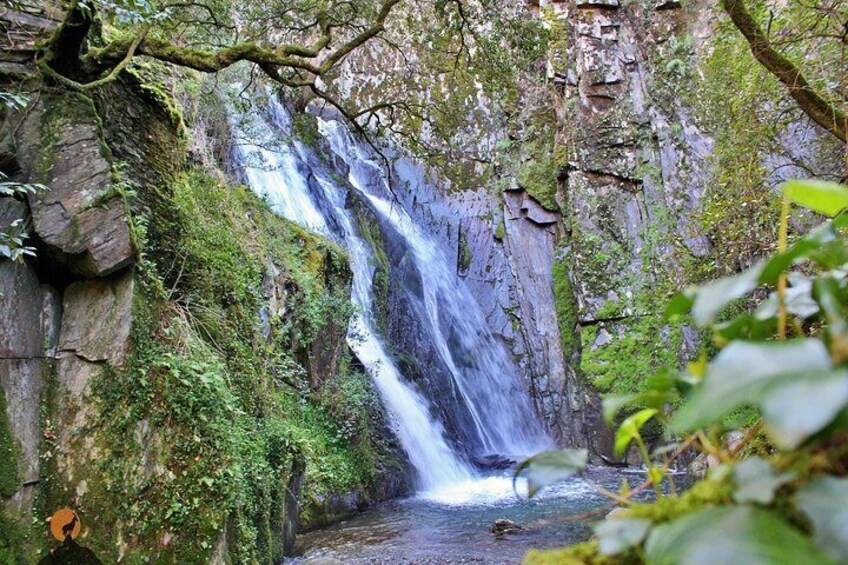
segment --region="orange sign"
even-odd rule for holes
[[[50,528],[51,532],[56,539],[63,542],[69,534],[73,540],[79,535],[81,528],[81,523],[77,514],[72,510],[68,508],[62,508],[54,513],[50,520]]]

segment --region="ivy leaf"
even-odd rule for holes
[[[652,524],[650,520],[643,518],[611,518],[593,526],[594,533],[598,535],[600,552],[605,555],[614,555],[639,544],[644,540]]]
[[[603,414],[605,421],[611,425],[618,412],[625,407],[637,401],[641,395],[638,393],[634,393],[630,394],[611,394],[603,396],[602,404]]]
[[[666,524],[652,528],[645,544],[646,562],[652,565],[713,565],[717,563],[743,563],[747,565],[780,565],[819,564],[832,562],[811,541],[772,512],[747,506],[732,506],[711,508],[690,514]]]
[[[765,394],[760,404],[770,437],[781,447],[787,449],[795,448],[810,436],[825,428],[840,412],[848,403],[848,370],[841,370],[810,372],[797,375],[793,378],[780,382]]]
[[[806,208],[830,217],[834,217],[848,207],[848,187],[832,182],[817,180],[793,180],[785,183],[782,188],[783,194],[796,203]]]
[[[649,408],[635,413],[624,420],[616,432],[615,437],[615,453],[620,456],[622,455],[631,441],[639,437],[639,431],[645,423],[657,414],[657,410]]]
[[[846,333],[845,307],[843,302],[841,289],[838,281],[832,276],[823,276],[815,280],[812,293],[813,297],[821,308],[828,322],[828,331],[833,335],[842,334]]]
[[[707,367],[705,375],[688,400],[678,410],[672,421],[672,429],[679,432],[688,431],[714,423],[731,410],[746,404],[757,404],[768,390],[807,373],[831,370],[831,362],[828,351],[819,339],[799,339],[780,343],[764,343],[739,341],[733,342],[721,351]],[[816,406],[806,406],[803,410],[815,410]]]
[[[694,289],[690,288],[676,294],[670,300],[666,308],[665,317],[670,320],[688,313],[691,309],[694,302]]]
[[[734,500],[738,503],[752,502],[766,505],[771,503],[778,488],[790,481],[796,476],[792,473],[776,473],[773,467],[766,461],[758,457],[751,457],[736,464],[733,469],[733,476],[736,486],[736,490],[733,495]]]
[[[608,424],[612,424],[616,415],[624,408],[631,405],[641,406],[652,408],[660,408],[665,404],[670,401],[672,396],[670,386],[657,384],[661,377],[656,374],[653,378],[649,379],[647,385],[649,389],[639,393],[627,394],[613,394],[605,395],[602,401],[603,413],[605,419]],[[668,379],[672,386],[674,381]]]
[[[762,312],[763,318],[759,307],[754,315],[744,313],[726,322],[713,326],[713,340],[723,345],[733,340],[745,339],[750,340],[761,340],[772,337],[777,330],[776,307],[770,317],[767,312]]]
[[[588,461],[588,451],[584,449],[567,449],[565,450],[549,450],[536,455],[522,462],[516,470],[513,479],[513,489],[517,480],[522,474],[528,479],[528,496],[533,497],[540,489],[567,478],[585,469]]]
[[[814,482],[795,494],[795,502],[799,509],[807,515],[812,522],[814,530],[814,539],[816,543],[824,552],[838,560],[848,555],[848,479],[844,478],[825,477]]]
[[[819,312],[819,305],[812,297],[813,281],[799,273],[789,273],[788,280],[792,286],[786,289],[784,299],[787,312],[803,319],[809,318]],[[755,312],[755,318],[762,320],[778,316],[779,304],[777,292],[772,292],[767,300],[763,301],[757,308]]]
[[[712,323],[720,311],[733,301],[746,295],[752,291],[758,286],[758,281],[765,263],[760,262],[754,266],[736,275],[716,280],[695,289],[692,309],[692,313],[695,323],[702,327]]]

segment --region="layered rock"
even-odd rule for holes
[[[396,189],[397,195],[417,220],[441,240],[444,247],[455,252],[457,272],[472,291],[490,328],[511,352],[516,369],[524,378],[537,411],[557,441],[568,446],[588,446],[600,453],[607,452],[596,396],[563,355],[562,338],[557,318],[551,271],[562,234],[562,222],[560,214],[547,209],[515,182],[499,194],[483,188],[442,193],[438,184],[417,182],[409,184],[418,188],[414,193],[407,192],[404,182]]]
[[[122,196],[110,162],[111,155],[103,140],[100,121],[92,99],[81,95],[44,93],[27,113],[18,130],[18,158],[24,169],[24,174],[29,180],[49,186],[50,190],[27,196],[35,231],[55,258],[66,265],[71,274],[87,277],[108,275],[132,263],[134,252]]]

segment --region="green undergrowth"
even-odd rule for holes
[[[283,505],[296,458],[305,460],[304,515],[309,515],[310,500],[326,495],[368,490],[392,462],[391,447],[385,439],[381,412],[369,379],[351,367],[352,359],[343,342],[351,309],[348,299],[350,276],[345,255],[338,247],[274,215],[268,205],[244,187],[230,187],[197,169],[178,175],[171,188],[169,213],[158,215],[157,200],[151,200],[147,216],[133,218],[142,228],[135,233],[144,255],[138,272],[133,311],[132,350],[126,365],[106,368],[93,384],[96,420],[92,423],[93,457],[73,471],[88,484],[78,502],[90,535],[84,542],[108,562],[122,555],[125,563],[164,562],[207,563],[217,542],[225,535],[232,562],[276,562],[282,555]],[[70,495],[56,485],[46,505]],[[315,366],[327,362],[332,370]]]
[[[608,322],[584,327],[581,332],[582,348],[582,368],[589,381],[603,393],[621,394],[640,391],[644,386],[647,378],[662,367],[677,366],[682,342],[682,330],[679,324],[669,324],[658,309],[651,309],[649,314],[631,316],[619,322]],[[608,342],[603,344],[596,342],[602,333]]]

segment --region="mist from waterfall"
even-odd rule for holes
[[[361,237],[352,212],[347,205],[349,191],[356,191],[380,218],[399,234],[420,276],[421,286],[411,298],[419,303],[406,315],[415,318],[448,370],[453,391],[473,423],[473,433],[484,453],[527,454],[549,446],[551,442],[534,412],[527,392],[501,344],[490,334],[476,301],[452,268],[439,244],[425,233],[392,197],[381,160],[371,148],[357,140],[343,123],[332,119],[318,118],[318,129],[334,155],[320,156],[313,148],[293,138],[291,114],[271,96],[264,111],[232,116],[232,124],[239,141],[234,150],[234,159],[251,188],[269,202],[275,212],[341,244],[349,254],[353,276],[352,300],[356,308],[348,333],[348,343],[373,380],[399,440],[417,474],[417,488],[430,492],[469,483],[477,476],[471,466],[451,448],[443,426],[426,396],[402,374],[376,327],[373,289],[375,262],[372,249]]]

